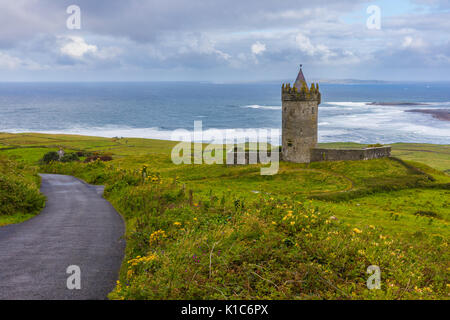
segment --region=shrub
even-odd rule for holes
[[[64,155],[60,160],[62,162],[66,162],[79,161],[79,157],[78,157],[77,153],[68,153]]]
[[[112,156],[108,155],[102,155],[101,157],[100,155],[100,160],[103,161],[111,161],[113,160]]]
[[[42,162],[47,164],[53,161],[57,161],[59,160],[59,156],[57,152],[53,151],[52,151],[45,154],[42,159]]]
[[[98,160],[105,161],[103,162],[111,161],[113,160],[112,156],[108,155],[94,155],[87,157],[84,162],[87,163],[92,162]]]
[[[29,214],[38,214],[45,204],[45,198],[39,191],[39,179],[34,168],[30,168],[22,163],[18,163],[14,161],[0,157],[0,215]]]
[[[420,210],[416,212],[415,211],[415,215],[425,216],[430,217],[439,217],[439,216],[436,212],[430,211],[426,211]]]

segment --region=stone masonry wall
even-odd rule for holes
[[[318,101],[311,100],[303,101],[284,101],[282,103],[282,135],[283,157],[288,161],[302,163],[306,163],[310,162],[310,149],[317,144]]]
[[[391,149],[390,145],[385,147],[378,147],[359,149],[337,149],[315,148],[311,148],[311,162],[326,161],[360,160],[366,160],[390,157],[391,153]],[[243,165],[259,163],[267,163],[267,159],[260,159],[259,153],[254,151],[246,152],[236,152],[230,151],[228,154],[229,159],[233,162],[228,165]],[[281,153],[279,153],[279,161],[286,161],[283,157]],[[271,153],[267,154],[270,158]]]
[[[361,149],[337,149],[315,148],[311,148],[311,161],[329,161],[352,160],[366,160],[387,157],[389,157],[391,153],[391,147],[387,146],[388,147],[377,147]]]

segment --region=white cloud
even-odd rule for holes
[[[324,54],[329,55],[331,52],[326,46],[322,45],[313,45],[309,38],[303,34],[302,33],[298,33],[295,40],[298,47],[301,51],[311,56],[313,56],[317,54]]]
[[[14,69],[20,66],[21,65],[21,61],[19,58],[13,57],[7,54],[0,52],[0,69]]]
[[[251,48],[252,53],[256,55],[262,54],[265,50],[266,52],[266,45],[258,41],[252,45]]]
[[[418,38],[414,38],[411,36],[407,36],[403,38],[402,47],[405,48],[417,48],[415,49],[423,48],[427,45],[425,43],[422,39]]]
[[[80,60],[84,59],[86,55],[102,60],[105,60],[114,58],[123,52],[123,49],[116,46],[106,46],[101,48],[96,45],[87,43],[85,39],[81,37],[77,36],[70,36],[68,37],[60,37],[62,40],[62,45],[60,48],[60,53],[71,57]]]
[[[97,46],[88,44],[82,37],[72,36],[65,39],[68,41],[65,45],[60,48],[61,53],[62,53],[71,57],[80,59],[81,58],[87,53],[96,53],[98,50]]]
[[[196,53],[202,55],[214,55],[223,60],[228,61],[232,56],[223,51],[216,48],[216,44],[214,40],[213,40],[205,34],[195,35],[190,34],[186,34],[180,39],[172,39],[165,43],[165,47],[173,48],[173,46],[178,46],[178,54],[183,54]]]
[[[123,52],[122,48],[112,46],[110,47],[105,47],[100,49],[96,52],[94,53],[96,57],[100,58],[101,59],[110,59],[114,58],[119,55]]]
[[[16,57],[10,55],[2,52],[0,52],[0,69],[7,69],[12,70],[21,68],[22,69],[35,70],[39,70],[44,69],[44,67],[33,61],[29,59],[23,59]]]
[[[307,36],[301,33],[298,33],[295,40],[298,48],[303,52],[310,56],[319,56],[321,60],[326,61],[330,58],[336,56],[336,53],[332,52],[327,46],[320,44],[314,45]]]

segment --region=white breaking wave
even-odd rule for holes
[[[281,110],[281,106],[269,106],[253,105],[247,105],[242,107],[245,108],[258,109],[271,110]]]
[[[65,134],[91,136],[110,138],[116,137],[137,138],[141,138],[176,141],[189,141],[209,143],[217,143],[226,142],[225,138],[232,137],[235,143],[252,142],[263,142],[267,141],[273,145],[280,145],[281,131],[279,128],[242,128],[220,129],[204,129],[200,138],[194,134],[193,130],[182,129],[172,130],[164,130],[157,128],[136,128],[126,127],[106,126],[104,127],[76,127],[58,130],[47,130],[11,129],[1,129],[0,132],[17,133],[33,133],[56,134]]]
[[[327,108],[335,108],[332,106],[347,107],[358,107],[362,108],[367,107],[367,108],[382,107],[393,108],[391,107],[403,108],[412,109],[410,108],[419,109],[424,109],[436,106],[441,106],[439,107],[445,108],[450,106],[450,102],[446,101],[447,102],[417,102],[417,105],[412,104],[410,105],[401,105],[393,103],[394,104],[386,104],[382,105],[370,104],[374,102],[325,102],[320,106]],[[331,107],[328,106],[331,105]]]
[[[367,143],[379,142],[383,143],[400,142],[422,142],[450,144],[450,122],[435,119],[431,115],[404,111],[410,109],[444,109],[447,102],[435,102],[420,106],[392,106],[368,105],[364,102],[326,102],[319,107],[319,142],[348,141]],[[272,125],[272,128],[258,128],[244,129],[240,128],[224,129],[204,129],[202,138],[195,137],[192,130],[180,130],[176,131],[163,129],[157,127],[141,128],[106,125],[101,127],[87,126],[70,127],[60,129],[32,130],[25,128],[0,129],[0,131],[16,133],[23,132],[31,132],[57,134],[71,134],[106,137],[118,137],[143,138],[178,141],[183,140],[202,141],[206,143],[225,137],[227,133],[232,134],[238,142],[248,141],[252,142],[261,141],[260,136],[266,130],[271,130],[267,133],[277,138],[270,142],[275,145],[280,145],[281,128]],[[240,108],[270,110],[281,110],[280,106],[245,105]],[[208,124],[208,119],[203,121],[204,125]],[[202,115],[198,117],[206,117]]]
[[[329,105],[341,106],[348,107],[364,107],[369,106],[366,104],[370,102],[326,102],[322,104]]]

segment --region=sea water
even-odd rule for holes
[[[137,137],[161,139],[171,139],[173,130],[180,129],[192,130],[196,121],[201,120],[204,131],[235,129],[281,129],[281,82],[261,83],[229,84],[182,82],[152,82],[126,83],[112,82],[107,83],[0,83],[0,132],[29,132],[78,134],[111,137]],[[430,114],[404,111],[412,109],[450,109],[450,83],[393,83],[371,84],[323,84],[319,85],[323,100],[319,108],[319,142],[350,141],[364,143],[416,142],[450,144],[450,122],[437,119]],[[427,105],[370,105],[366,103],[375,102],[399,102],[422,103]]]

